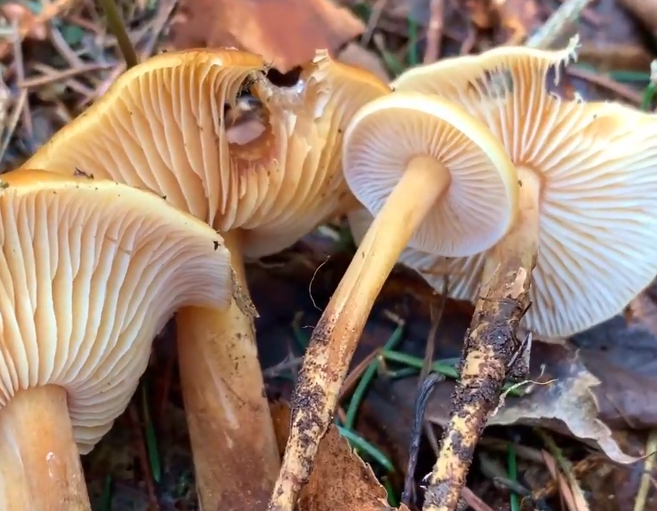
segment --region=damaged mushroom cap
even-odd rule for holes
[[[498,48],[477,56],[461,57],[411,70],[400,76],[394,84],[396,90],[435,94],[457,103],[484,122],[506,147],[522,179],[523,173],[532,173],[540,183],[539,206],[539,252],[530,293],[532,304],[523,321],[524,325],[538,335],[556,337],[572,335],[614,316],[653,279],[657,270],[657,116],[614,103],[571,101],[563,100],[550,93],[545,85],[548,74],[573,57],[577,41],[573,40],[568,48],[556,52],[525,48]],[[423,272],[425,277],[437,290],[442,288],[442,274],[450,274],[450,296],[475,301],[485,254],[468,259],[445,260],[429,254],[405,251],[403,262]]]
[[[225,104],[234,101],[245,82],[257,80],[265,66],[264,60],[258,56],[232,49],[212,50],[205,49],[163,53],[149,59],[123,73],[96,102],[77,118],[55,134],[23,167],[28,168],[46,168],[53,171],[72,175],[81,171],[96,178],[107,179],[152,191],[166,198],[171,204],[209,223],[214,221],[216,214],[236,197],[243,195],[244,178],[231,167],[224,126]],[[254,187],[258,192],[264,187],[256,182]]]
[[[81,170],[98,178],[107,178],[156,192],[176,206],[206,221],[221,232],[240,229],[242,250],[247,257],[257,257],[278,251],[291,244],[350,201],[339,163],[340,133],[355,110],[370,99],[391,92],[389,85],[369,73],[334,62],[324,51],[303,70],[300,82],[289,90],[275,87],[264,78],[265,63],[261,57],[242,51],[202,49],[167,53],[153,57],[123,74],[90,109],[55,135],[25,166],[51,169],[68,174]],[[264,132],[245,144],[231,143],[226,135],[224,104],[234,105],[237,95],[248,90],[263,103]]]
[[[419,94],[397,92],[371,102],[357,112],[346,132],[343,155],[346,180],[357,199],[375,215],[381,210],[392,191],[403,177],[410,162],[420,158],[426,158],[426,164],[438,165],[436,179],[449,179],[448,183],[410,239],[409,246],[445,256],[465,256],[475,254],[492,246],[505,234],[515,219],[518,191],[516,172],[502,146],[483,125],[457,105],[438,98]],[[407,197],[408,203],[413,204],[417,197]]]
[[[213,229],[192,216],[178,211],[154,194],[112,182],[60,176],[53,173],[20,169],[3,175],[0,193],[0,317],[0,408],[6,405],[17,391],[37,386],[56,385],[66,389],[74,436],[82,454],[89,452],[125,409],[147,365],[152,339],[180,306],[227,307],[232,291],[230,257],[221,237]]]
[[[345,182],[342,167],[342,142],[345,130],[354,113],[363,105],[374,99],[392,93],[390,86],[370,72],[332,60],[327,51],[321,50],[310,63],[303,67],[297,84],[289,88],[275,87],[263,79],[254,85],[253,93],[266,105],[271,132],[281,143],[271,173],[281,172],[281,181],[277,188],[270,188],[266,200],[257,211],[253,211],[248,221],[242,224],[244,251],[248,257],[259,257],[277,252],[293,243],[330,217],[341,214],[357,205]]]

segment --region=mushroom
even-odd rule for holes
[[[401,251],[407,244],[447,256],[467,256],[486,250],[503,236],[513,221],[517,203],[518,188],[515,170],[502,144],[475,118],[456,105],[438,98],[411,93],[393,93],[369,102],[355,114],[344,135],[343,163],[346,180],[357,199],[375,213],[376,217],[313,333],[296,386],[292,409],[292,425],[279,480],[269,507],[270,511],[291,511],[302,481],[306,479],[320,439],[328,426],[336,404],[336,400],[358,340],[375,299]]]
[[[232,291],[230,256],[219,234],[201,221],[179,211],[154,194],[111,182],[61,176],[53,173],[24,169],[2,174],[0,202],[0,509],[7,511],[70,511],[91,510],[78,454],[88,453],[124,411],[148,363],[152,340],[178,307],[185,306],[228,307]]]
[[[559,79],[559,67],[574,58],[577,42],[575,37],[567,48],[556,51],[503,47],[474,56],[451,59],[405,72],[393,83],[396,91],[436,95],[459,104],[484,123],[504,145],[517,169],[521,186],[517,221],[508,234],[486,253],[445,261],[434,251],[424,254],[409,249],[402,257],[410,265],[424,271],[428,259],[449,275],[450,294],[476,302],[474,319],[466,344],[466,355],[456,396],[462,407],[455,407],[431,481],[432,487],[424,509],[435,511],[453,510],[469,468],[469,457],[460,454],[473,451],[480,432],[498,402],[490,396],[498,395],[503,381],[515,361],[524,361],[513,372],[515,376],[525,376],[530,337],[518,340],[516,330],[524,314],[524,325],[536,334],[552,337],[568,336],[605,320],[618,313],[657,274],[657,117],[616,103],[568,101],[551,94],[545,84],[551,70]],[[425,277],[436,285],[435,271]]]
[[[188,211],[216,228],[224,237],[241,284],[246,289],[243,261],[274,253],[290,245],[332,215],[356,204],[342,176],[340,147],[343,130],[354,111],[369,100],[392,92],[387,84],[367,72],[334,62],[326,52],[319,52],[316,59],[303,68],[298,85],[288,89],[276,88],[264,78],[265,62],[259,57],[242,51],[207,49],[168,53],[156,56],[123,74],[93,107],[54,136],[27,164],[73,173],[78,169],[93,175],[156,191],[181,210]],[[201,504],[204,509],[226,508],[234,498],[247,509],[267,500],[278,471],[280,461],[257,355],[253,319],[234,304],[225,312],[186,307],[177,314],[179,359],[183,395],[187,414]],[[262,103],[262,133],[243,145],[229,142],[224,104],[235,106],[235,97],[246,90]]]

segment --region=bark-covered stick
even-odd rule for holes
[[[425,496],[424,511],[454,511],[459,500],[479,437],[490,416],[497,407],[502,387],[509,367],[520,352],[527,347],[515,336],[521,319],[530,305],[529,294],[531,274],[536,262],[538,245],[538,187],[533,187],[530,193],[521,193],[520,211],[521,215],[518,224],[498,245],[491,250],[485,266],[480,297],[476,302],[474,315],[465,343],[465,359],[462,364],[461,377],[452,397],[452,413],[444,435],[440,453],[430,479],[430,486]]]

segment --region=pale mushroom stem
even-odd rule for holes
[[[258,503],[266,502],[278,474],[280,458],[257,352],[253,319],[245,314],[233,298],[229,308],[223,311],[199,308],[183,308],[176,315],[181,384],[192,448],[199,499],[203,509],[258,509]],[[231,254],[232,264],[244,293],[248,293],[240,247],[239,232],[223,233],[225,244]]]
[[[410,161],[405,172],[367,232],[313,333],[299,375],[291,405],[291,428],[280,472],[268,509],[270,511],[292,511],[303,482],[307,480],[321,439],[327,430],[336,406],[339,392],[367,318],[382,287],[408,241],[441,194],[448,189],[451,179],[449,172],[433,158],[421,156]]]
[[[538,248],[540,183],[534,173],[520,168],[518,172],[521,182],[518,220],[506,236],[488,252],[481,280],[481,287],[468,335],[465,340],[464,357],[459,381],[452,397],[453,408],[450,420],[445,430],[439,455],[430,477],[430,485],[425,495],[423,511],[455,511],[458,503],[478,440],[489,418],[499,404],[499,398],[504,381],[513,363],[525,348],[516,335],[519,324],[530,304],[529,293],[532,272],[536,262]]]
[[[90,511],[91,507],[86,487],[78,450],[73,437],[73,431],[68,409],[66,392],[63,388],[55,386],[43,386],[19,391],[0,412],[0,510],[9,511]]]

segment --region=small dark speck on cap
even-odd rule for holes
[[[74,176],[77,177],[85,177],[89,179],[94,179],[94,175],[83,171],[80,169],[76,167],[75,168]]]
[[[218,248],[220,244],[219,242],[215,240],[213,243],[214,245],[214,250],[216,251]]]

